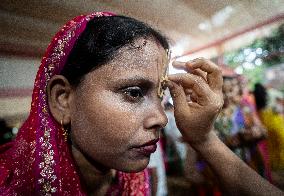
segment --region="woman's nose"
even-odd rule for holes
[[[145,123],[145,128],[150,129],[159,129],[163,128],[167,125],[168,121],[168,119],[162,106],[160,102],[158,103],[156,103],[155,106],[149,109],[149,112],[147,112],[147,116],[144,123]]]

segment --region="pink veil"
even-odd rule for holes
[[[63,131],[61,127],[50,114],[47,102],[46,88],[49,80],[52,76],[60,73],[75,42],[84,30],[88,21],[95,17],[110,16],[115,14],[108,12],[96,12],[89,15],[83,15],[76,17],[63,26],[63,27],[54,37],[49,45],[43,58],[36,77],[33,91],[31,108],[29,117],[20,129],[18,134],[14,141],[1,147],[0,148],[0,195],[87,195],[80,181],[80,178],[73,160],[68,144],[64,139]],[[118,172],[118,182],[111,187],[108,192],[109,195],[149,195],[149,182],[147,170],[137,173],[128,173]]]

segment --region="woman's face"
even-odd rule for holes
[[[106,64],[85,75],[83,80],[75,90],[72,100],[71,119],[71,138],[73,143],[86,157],[90,158],[97,163],[106,167],[128,172],[140,171],[146,167],[149,161],[150,155],[156,148],[155,144],[159,136],[159,130],[166,125],[167,119],[165,114],[161,105],[161,101],[157,95],[158,82],[161,76],[163,67],[167,60],[165,50],[153,40],[149,39],[138,39],[133,44],[138,47],[128,46],[121,48],[116,56],[113,60]]]

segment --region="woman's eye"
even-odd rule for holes
[[[143,98],[143,93],[141,88],[139,87],[129,87],[125,89],[124,90],[124,94],[129,98],[132,100],[137,100],[141,98]]]

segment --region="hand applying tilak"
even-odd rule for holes
[[[210,61],[202,58],[200,58],[186,62],[180,62],[176,61],[172,63],[174,67],[185,70],[187,73],[174,74],[168,76],[167,87],[168,85],[174,104],[174,113],[177,126],[181,132],[185,140],[191,144],[203,142],[210,136],[214,121],[215,120],[223,105],[223,101],[222,86],[223,82],[221,69],[217,65]]]

